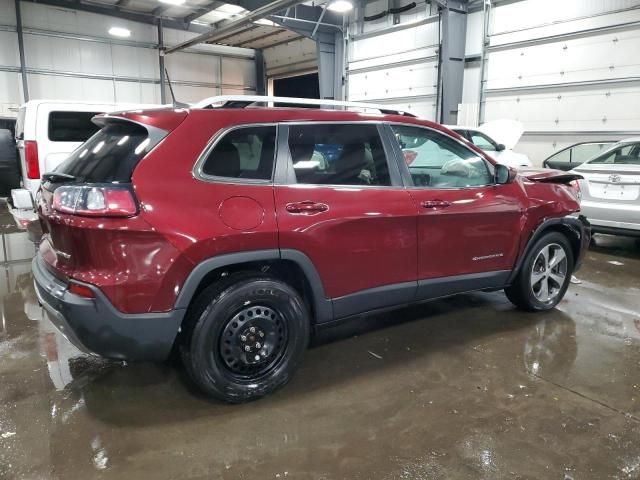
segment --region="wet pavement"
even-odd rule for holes
[[[123,364],[83,356],[54,330],[35,299],[28,260],[5,264],[0,279],[2,314],[0,326],[0,479],[503,479],[640,479],[640,245],[630,239],[598,236],[578,277],[558,309],[544,314],[526,314],[515,310],[501,293],[466,295],[366,318],[319,336],[292,382],[274,395],[250,404],[230,406],[205,399],[190,386],[182,370],[175,365]],[[0,231],[5,238],[6,256],[13,261],[34,254],[24,233],[15,233],[5,215],[0,215]]]

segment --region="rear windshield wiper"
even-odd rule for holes
[[[57,183],[67,181],[76,181],[77,179],[75,176],[68,174],[60,172],[48,172],[43,174],[42,178],[46,181],[53,183]]]

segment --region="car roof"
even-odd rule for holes
[[[208,117],[224,117],[225,123],[234,124],[242,123],[303,122],[387,122],[391,123],[423,126],[431,128],[450,134],[450,130],[439,124],[428,120],[397,114],[375,114],[350,111],[327,109],[280,107],[214,108],[165,108],[138,110],[130,110],[109,114],[113,116],[118,116],[128,118],[137,122],[153,124],[155,119],[173,114],[186,114]]]

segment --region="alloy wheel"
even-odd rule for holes
[[[544,303],[548,303],[553,302],[560,293],[566,281],[568,260],[564,248],[560,245],[556,243],[551,243],[541,249],[533,263],[531,274],[531,288],[534,295],[537,300]]]

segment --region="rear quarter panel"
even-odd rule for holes
[[[141,217],[170,242],[182,254],[184,268],[175,271],[175,276],[168,279],[176,295],[193,267],[204,260],[222,254],[278,248],[278,234],[275,213],[273,186],[269,184],[247,184],[223,182],[209,182],[194,178],[192,171],[199,156],[211,138],[221,129],[231,124],[224,115],[213,115],[209,112],[195,110],[188,115],[187,119],[142,160],[136,169],[132,179],[135,193],[140,203]],[[233,199],[230,203],[231,210],[250,201],[247,197],[260,204],[263,212],[261,222],[248,228],[227,226],[220,216],[221,207],[225,200]],[[157,309],[165,300],[159,297],[152,308]],[[240,211],[234,210],[233,215],[243,215]]]

